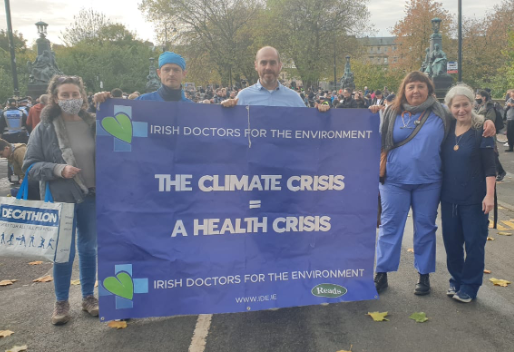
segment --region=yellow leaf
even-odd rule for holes
[[[27,345],[24,345],[20,346],[14,346],[10,349],[5,351],[6,352],[18,352],[27,351]]]
[[[108,324],[109,327],[119,329],[124,329],[128,326],[127,325],[126,321],[110,321]]]
[[[498,235],[507,236],[512,236],[512,233],[506,232],[498,232]]]
[[[414,249],[413,248],[409,248],[407,251],[410,253],[414,253]]]
[[[487,241],[494,241],[495,239],[491,237],[487,237]]]
[[[353,352],[351,351],[353,346],[352,344],[350,347],[350,350],[346,351],[348,350],[340,350],[336,352]]]
[[[491,271],[486,269],[484,269],[484,273],[487,274],[491,274]]]
[[[9,330],[0,330],[0,338],[7,337],[13,334],[14,334],[14,332]]]
[[[40,265],[44,262],[40,261],[32,261],[34,262],[30,262],[27,264],[32,265]]]
[[[81,284],[80,280],[71,280],[71,285],[81,285]]]
[[[35,282],[48,282],[53,281],[53,277],[51,275],[47,275],[42,277],[41,277],[34,280],[32,281]]]
[[[0,286],[6,286],[11,285],[18,280],[13,279],[11,280],[4,280],[0,281]]]
[[[506,280],[500,279],[492,278],[488,280],[493,283],[496,286],[507,287],[509,283],[510,285],[511,283],[511,282]]]
[[[385,318],[388,314],[388,312],[368,312],[367,316],[368,315],[372,317],[374,321],[378,322],[383,321],[388,321],[390,320]]]

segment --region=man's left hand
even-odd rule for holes
[[[484,123],[483,129],[484,129],[483,133],[483,137],[491,137],[495,136],[497,131],[496,132],[495,124],[490,120],[486,120]]]

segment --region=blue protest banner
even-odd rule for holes
[[[323,114],[314,109],[253,106],[229,108],[211,105],[119,100],[108,100],[97,113],[97,200],[100,314],[102,320],[159,316],[237,312],[348,301],[377,299],[373,281],[380,144],[378,115],[366,110],[335,109]]]

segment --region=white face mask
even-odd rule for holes
[[[81,108],[83,104],[83,100],[84,99],[81,98],[77,99],[58,100],[58,104],[63,111],[68,114],[73,115],[77,115],[81,109]]]

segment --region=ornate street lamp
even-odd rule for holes
[[[40,35],[40,37],[46,37],[47,33],[47,30],[48,24],[44,22],[40,21],[35,24],[37,28],[38,32]]]
[[[431,20],[432,24],[432,28],[434,32],[435,33],[439,33],[441,21],[442,21],[441,19],[436,17],[437,18],[435,18]]]

